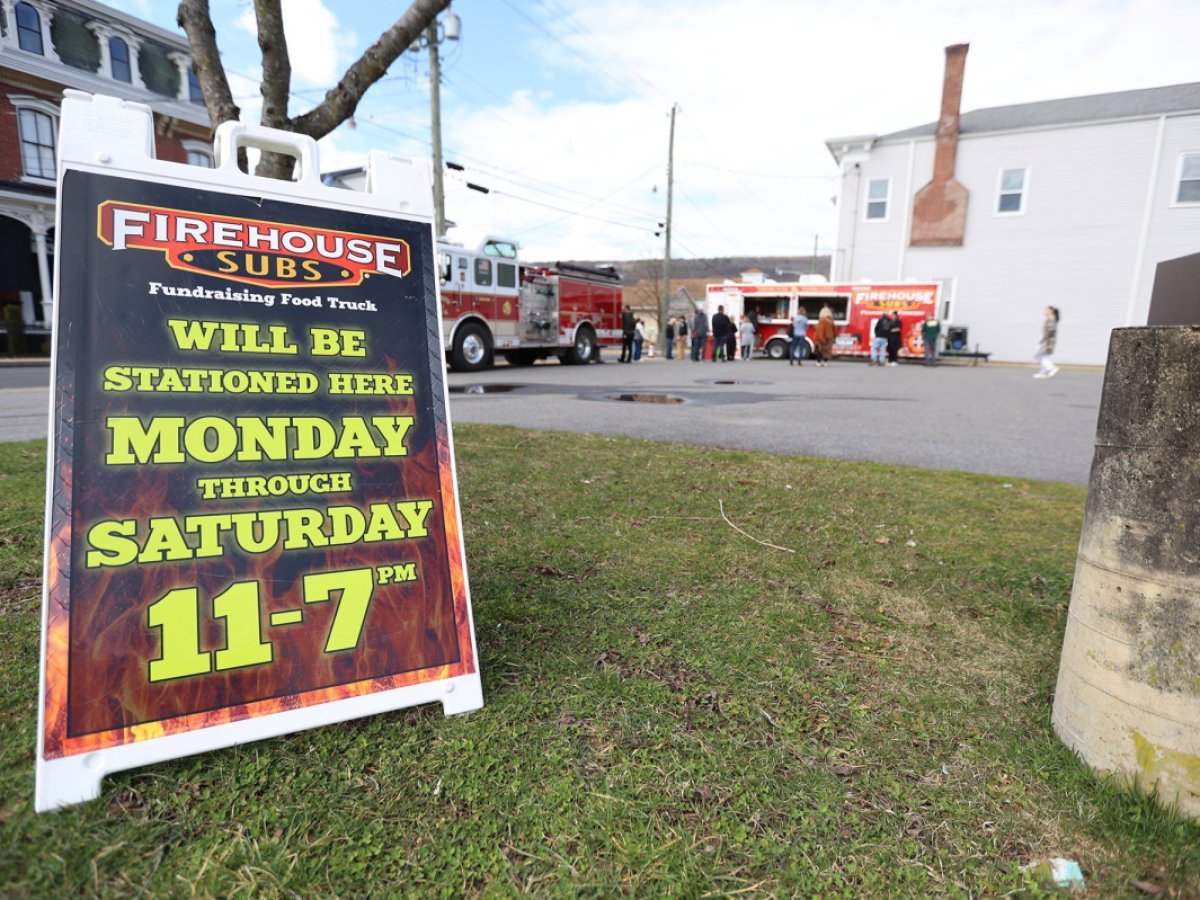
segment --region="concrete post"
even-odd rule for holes
[[[1158,793],[1162,801],[1200,819],[1200,327],[1128,327],[1113,332],[1097,430],[1096,445],[1053,712],[1053,726],[1059,737],[1095,769],[1119,773]]]

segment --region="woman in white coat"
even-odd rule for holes
[[[1046,306],[1041,339],[1038,348],[1036,357],[1040,363],[1040,370],[1032,377],[1041,379],[1051,378],[1058,373],[1058,367],[1054,365],[1052,357],[1055,350],[1059,315],[1058,307]]]

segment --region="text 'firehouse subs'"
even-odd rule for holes
[[[354,366],[368,356],[368,332],[363,329],[231,321],[223,318],[172,317],[163,322],[164,344],[200,365],[114,364],[99,373],[102,391],[125,395],[238,394],[247,396],[344,395],[388,401],[384,412],[336,415],[303,414],[237,415],[120,414],[104,416],[106,467],[185,468],[200,475],[189,481],[204,511],[102,519],[88,524],[81,561],[87,571],[119,568],[390,543],[401,556],[404,543],[428,538],[435,515],[435,498],[313,503],[313,496],[343,497],[357,490],[358,467],[371,460],[400,460],[407,456],[416,417],[394,413],[415,393],[412,374],[363,371]],[[409,245],[399,240],[109,201],[99,205],[97,235],[112,251],[159,250],[171,267],[262,287],[355,286],[372,273],[401,278],[410,272]],[[243,579],[211,598],[215,615],[226,620],[226,648],[215,653],[198,652],[194,643],[204,615],[197,587],[172,589],[147,606],[147,624],[161,634],[161,657],[149,661],[147,680],[156,683],[272,662],[273,648],[260,631],[260,583]],[[356,649],[376,586],[418,581],[418,564],[397,559],[393,564],[305,574],[299,588],[304,605],[340,597],[324,648],[325,653]],[[213,362],[272,357],[293,362],[309,358],[313,368],[226,367]],[[171,291],[152,281],[147,292],[238,300],[229,289],[185,288]],[[275,625],[300,621],[300,610],[271,614]],[[259,508],[259,498],[293,498],[284,508]],[[228,474],[229,463],[261,465],[254,474]],[[340,307],[375,310],[373,301]]]
[[[111,201],[99,205],[98,235],[115,250],[137,249],[162,251],[173,268],[269,287],[359,285],[370,272],[404,278],[411,270],[410,248],[406,242],[368,235],[318,229]]]

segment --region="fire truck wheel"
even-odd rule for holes
[[[788,354],[789,346],[787,342],[780,340],[776,340],[768,343],[766,349],[767,356],[773,360],[781,360],[786,358]]]
[[[593,360],[597,352],[597,343],[594,331],[589,326],[583,326],[577,329],[573,345],[560,357],[563,363],[573,365],[585,365]]]
[[[456,332],[451,353],[451,363],[454,369],[460,371],[477,371],[490,365],[492,357],[492,343],[488,330],[476,322],[466,322]]]

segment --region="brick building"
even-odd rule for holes
[[[838,236],[833,264],[834,280],[909,279],[942,281],[945,323],[969,327],[968,341],[1002,360],[1030,361],[1039,340],[1043,307],[1055,304],[1062,312],[1056,357],[1067,363],[1103,364],[1112,328],[1145,323],[1157,263],[1200,250],[1200,82],[959,112],[967,45],[948,46],[939,121],[888,134],[835,138],[825,142],[840,169]]]
[[[19,303],[28,332],[42,332],[50,320],[54,241],[58,110],[64,87],[146,103],[154,109],[157,157],[211,167],[211,130],[185,38],[91,0],[0,0],[0,307]]]

